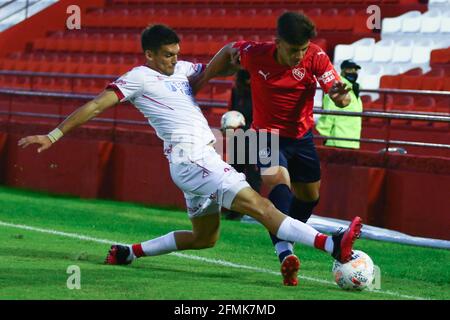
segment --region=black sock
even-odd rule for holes
[[[295,198],[291,201],[291,205],[289,211],[289,216],[296,219],[306,223],[312,214],[314,207],[316,207],[319,202],[320,198],[315,201],[309,202],[305,202],[300,200],[296,198]]]
[[[269,200],[274,204],[277,209],[287,215],[289,214],[289,209],[291,206],[291,202],[293,198],[294,198],[290,189],[286,184],[279,184],[273,188],[268,197]],[[287,255],[293,254],[290,250],[287,250],[279,254],[280,263]],[[278,238],[269,232],[273,245],[275,245],[282,240]]]

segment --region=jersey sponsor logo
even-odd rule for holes
[[[326,71],[323,75],[318,78],[318,81],[324,83],[322,84],[326,84],[336,79],[334,75],[333,70],[328,70],[330,71]]]
[[[192,88],[189,83],[190,82],[184,81],[165,81],[164,84],[169,91],[174,92],[181,93],[188,96],[193,96],[193,93]]]
[[[304,68],[296,68],[292,69],[292,74],[295,79],[299,81],[303,80],[304,76],[305,76],[306,72]]]
[[[265,80],[267,80],[267,79],[270,74],[270,72],[266,73],[265,73],[261,70],[259,70],[258,74],[259,74],[263,77],[264,77]]]

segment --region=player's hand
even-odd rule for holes
[[[346,87],[344,83],[339,81],[335,81],[330,89],[328,94],[335,104],[337,106],[342,108],[347,106],[348,105],[350,101],[350,96],[349,98],[348,93],[351,89]]]
[[[37,149],[38,154],[39,153],[48,149],[52,146],[52,143],[50,139],[49,139],[47,135],[35,135],[33,136],[28,136],[23,138],[18,141],[18,146],[24,148],[25,148],[32,144],[37,144],[41,146]]]

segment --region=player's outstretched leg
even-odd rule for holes
[[[264,225],[268,230],[279,238],[285,240],[300,243],[323,250],[327,252],[342,263],[348,262],[351,258],[351,255],[354,242],[359,237],[362,226],[362,221],[360,217],[355,217],[347,230],[332,237],[320,233],[309,225],[285,215],[275,208],[275,207],[269,200],[262,197],[249,187],[240,191],[235,198],[232,205],[232,209],[239,212],[245,212]]]
[[[140,243],[129,245],[121,245],[117,244],[113,245],[109,251],[105,260],[105,264],[118,265],[125,265],[129,264],[134,260],[141,257],[150,256],[155,256],[169,253],[174,251],[202,249],[213,247],[218,239],[219,235],[220,216],[217,212],[209,214],[191,218],[192,227],[192,231],[182,230],[171,232],[163,236]]]

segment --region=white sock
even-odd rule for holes
[[[177,250],[177,248],[174,234],[176,232],[171,232],[163,236],[141,243],[142,250],[145,256],[153,256],[165,254]]]
[[[316,236],[319,232],[310,226],[298,220],[296,220],[290,217],[286,217],[284,221],[281,224],[277,232],[277,237],[284,240],[305,244],[309,246],[314,247],[314,243]]]
[[[288,250],[292,252],[293,252],[293,246],[291,242],[285,241],[281,241],[275,244],[276,255],[280,256],[280,254]]]
[[[129,256],[127,258],[128,261],[132,261],[136,259],[137,258],[133,251],[132,245],[128,245],[128,246],[130,250]]]
[[[325,243],[325,251],[331,254],[332,254],[334,248],[334,244],[333,240],[331,236],[328,236],[328,237]]]

